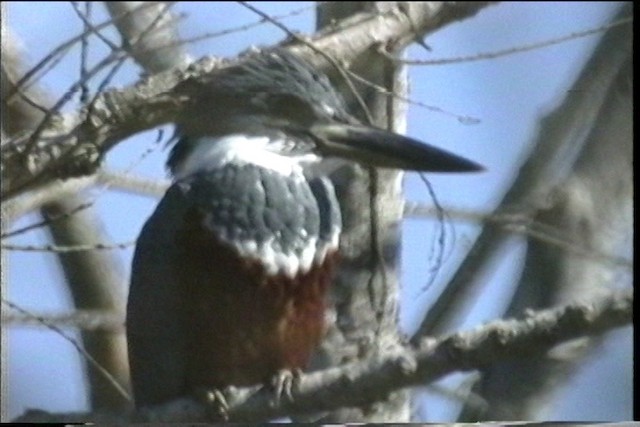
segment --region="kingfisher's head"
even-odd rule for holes
[[[314,161],[324,158],[340,158],[371,166],[421,171],[448,172],[466,172],[483,170],[481,166],[468,160],[411,138],[363,124],[348,113],[344,101],[325,75],[291,53],[280,49],[249,55],[238,63],[196,81],[187,80],[180,89],[189,94],[192,105],[179,120],[178,131],[180,138],[173,149],[167,165],[175,175],[179,176],[217,161],[229,161],[230,151],[241,152],[246,161],[276,161],[279,155],[282,162]]]

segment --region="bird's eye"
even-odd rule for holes
[[[312,104],[307,100],[296,95],[286,94],[274,94],[268,96],[268,107],[271,114],[304,123],[311,123],[316,117],[316,113]]]

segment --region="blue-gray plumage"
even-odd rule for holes
[[[347,113],[344,103],[325,76],[290,53],[281,50],[255,54],[204,79],[188,80],[177,89],[190,97],[193,103],[177,121],[179,138],[167,162],[175,181],[141,231],[134,256],[127,314],[127,331],[133,389],[137,406],[156,404],[204,388],[247,385],[264,382],[279,371],[303,368],[323,336],[326,295],[338,257],[338,242],[341,229],[340,209],[330,180],[307,167],[327,157],[340,157],[369,165],[431,171],[472,171],[481,169],[475,163],[401,135],[363,125]]]
[[[269,379],[261,372],[256,376],[248,369],[250,380],[244,380],[244,373],[233,373],[231,368],[218,365],[216,371],[235,380],[231,383],[214,378],[209,383],[192,362],[195,354],[211,347],[215,355],[223,355],[233,347],[244,347],[227,336],[227,329],[250,326],[253,315],[256,322],[268,326],[273,315],[254,316],[262,311],[255,304],[269,306],[269,287],[251,289],[253,282],[278,277],[290,288],[301,277],[312,277],[314,266],[330,265],[333,261],[327,259],[337,248],[340,225],[340,214],[333,188],[327,179],[319,177],[308,181],[300,174],[295,180],[269,169],[249,164],[228,163],[220,167],[188,175],[172,186],[142,230],[134,257],[127,321],[131,371],[136,403],[140,405],[155,404],[187,393],[197,385],[222,387],[230,384],[245,385]],[[234,255],[244,258],[254,270],[244,276],[234,274],[239,264],[228,265]],[[222,291],[232,295],[239,291],[241,304],[221,299],[215,291]],[[257,370],[275,373],[280,368],[275,361]],[[207,318],[209,326],[194,327],[194,317]],[[246,355],[250,353],[251,342],[261,342],[261,338],[247,341]],[[209,299],[199,294],[212,286]],[[209,301],[199,313],[195,307],[204,301]],[[249,358],[266,358],[266,354],[261,353]],[[192,349],[199,340],[203,342],[199,349]],[[242,362],[242,356],[233,355],[232,359]],[[270,356],[278,355],[269,347]],[[271,304],[278,306],[283,303],[276,301]],[[216,335],[206,338],[208,332]]]

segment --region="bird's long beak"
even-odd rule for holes
[[[311,133],[318,139],[320,153],[325,156],[332,156],[344,158],[363,164],[378,167],[430,172],[472,172],[485,170],[481,165],[456,155],[411,138],[383,130],[364,126],[339,124],[317,124],[311,127]]]

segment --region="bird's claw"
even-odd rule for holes
[[[226,398],[220,389],[200,389],[196,391],[196,398],[206,406],[207,413],[211,419],[218,420],[228,421],[229,418],[228,413],[229,406]]]
[[[273,403],[275,406],[279,406],[283,397],[287,397],[288,401],[293,401],[293,390],[298,388],[302,371],[297,368],[290,370],[284,369],[277,372],[271,380],[271,386],[274,392],[274,396]]]

